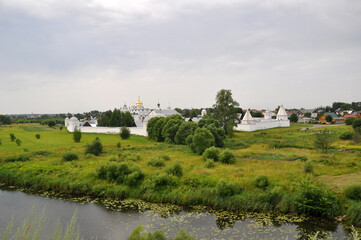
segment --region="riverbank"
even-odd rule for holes
[[[331,218],[345,213],[349,202],[342,194],[343,188],[353,184],[352,179],[346,180],[343,186],[337,186],[337,192],[332,185],[333,177],[352,174],[358,174],[361,170],[359,146],[347,141],[336,140],[335,148],[327,153],[320,152],[313,147],[312,136],[315,130],[299,131],[304,125],[298,124],[286,129],[273,129],[249,133],[238,132],[233,139],[227,139],[226,146],[236,153],[237,159],[234,165],[216,162],[214,168],[207,168],[201,156],[195,155],[185,146],[158,143],[139,136],[133,136],[128,140],[121,140],[118,135],[93,134],[84,134],[81,143],[73,143],[71,134],[64,130],[52,129],[36,125],[16,125],[0,128],[0,137],[2,141],[0,157],[0,182],[26,189],[92,198],[122,200],[130,198],[143,200],[147,202],[174,204],[184,206],[202,205],[218,210],[253,212],[271,212],[275,214],[312,215]],[[318,194],[325,194],[335,201],[325,207],[325,216],[320,212],[312,213],[306,209],[300,210],[299,202],[303,191],[314,190],[315,185]],[[123,167],[132,172],[125,175],[127,179],[102,178],[99,171],[102,167],[106,169]],[[85,144],[93,141],[98,136],[104,146],[105,153],[99,156],[84,155]],[[69,161],[62,160],[63,153],[74,152],[79,156],[79,160]],[[331,127],[336,136],[349,130],[349,126]],[[23,141],[21,146],[16,146],[9,138],[10,132]],[[305,162],[312,162],[313,172],[304,172]],[[327,175],[330,190],[325,190],[324,183],[320,180]],[[40,139],[34,138],[37,133],[41,135]],[[261,179],[261,185],[257,183],[256,179]],[[158,161],[162,164],[149,164]],[[178,169],[175,175],[173,170]]]

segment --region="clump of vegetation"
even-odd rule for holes
[[[215,161],[215,162],[219,160],[219,156],[221,151],[219,148],[213,146],[209,148],[208,148],[204,151],[202,155],[204,160],[211,159]]]
[[[73,138],[74,142],[80,142],[82,134],[80,130],[76,129],[75,129],[73,133]]]
[[[164,160],[165,161],[169,161],[171,159],[169,155],[165,154],[161,154],[163,155],[159,155],[159,158]]]
[[[97,169],[97,176],[101,179],[105,179],[110,182],[115,182],[121,184],[123,183],[129,186],[135,186],[139,184],[144,179],[145,175],[140,169],[138,166],[133,163],[127,162],[128,163],[122,162],[121,163],[115,164],[113,163],[100,166],[101,167]]]
[[[310,161],[306,161],[304,164],[304,172],[307,173],[313,173],[314,167],[312,162]]]
[[[107,160],[111,162],[116,162],[120,160],[119,158],[120,157],[116,155],[112,155],[110,156],[109,156]]]
[[[21,162],[28,161],[30,160],[30,156],[28,155],[21,155],[19,156],[12,156],[5,159],[5,162]]]
[[[165,165],[165,161],[159,157],[155,157],[151,158],[150,162],[149,160],[147,164],[150,166],[157,167],[164,167]]]
[[[330,130],[325,129],[315,134],[315,138],[314,143],[315,147],[322,150],[323,152],[327,152],[331,147],[331,146],[335,140]]]
[[[316,186],[309,182],[302,182],[299,187],[295,200],[296,209],[298,213],[310,215],[310,216],[331,218],[340,214],[340,208],[338,200],[336,196],[331,192],[327,189]]]
[[[2,144],[2,139],[0,139],[0,147]]]
[[[356,118],[351,117],[347,117],[349,118],[346,118],[345,123],[347,125],[352,125],[355,119]]]
[[[88,153],[92,154],[96,156],[99,156],[103,151],[103,146],[99,138],[97,136],[94,141],[90,144],[87,144],[86,147],[85,154],[89,154]]]
[[[194,135],[192,136],[188,136],[187,141],[187,143],[193,151],[199,154],[201,154],[208,148],[214,145],[215,142],[213,134],[207,129],[205,128],[198,128],[197,130],[196,128]]]
[[[167,238],[162,230],[157,230],[153,232],[141,234],[142,230],[143,232],[143,227],[142,225],[138,225],[133,231],[128,240],[166,240]],[[193,240],[196,239],[192,236],[188,234],[182,229],[178,232],[178,234],[172,239],[175,240]]]
[[[345,196],[350,199],[353,200],[357,201],[361,201],[361,185],[352,185],[347,187],[346,187],[344,191]]]
[[[215,163],[213,159],[207,159],[205,162],[204,167],[207,168],[214,168],[215,167]]]
[[[119,141],[116,146],[118,147],[116,148],[120,148],[121,147],[121,143]]]
[[[239,186],[233,183],[229,183],[224,180],[225,179],[220,179],[217,184],[215,188],[217,195],[222,197],[226,197],[231,196],[235,194],[240,193],[242,190],[243,189]]]
[[[254,186],[261,189],[266,189],[270,184],[268,177],[269,176],[261,175],[257,177],[254,181]]]
[[[145,180],[142,185],[141,188],[143,192],[150,191],[148,190],[154,191],[158,191],[170,186],[174,187],[178,185],[179,183],[179,181],[177,177],[164,172],[162,173],[156,172],[154,176]]]
[[[69,161],[78,160],[79,158],[77,154],[73,152],[68,152],[64,154],[63,153],[62,160],[65,161]]]
[[[228,149],[226,149],[222,151],[219,157],[220,162],[228,164],[234,164],[236,160],[236,156],[235,153]]]
[[[40,139],[41,135],[40,137],[40,134],[36,134],[35,137],[36,139]]]
[[[121,159],[124,161],[137,161],[141,160],[141,155],[139,153],[129,152],[124,152],[124,153],[120,155]]]
[[[130,135],[130,131],[127,127],[123,126],[121,129],[120,134],[121,139],[126,140],[124,139],[129,139]]]
[[[354,134],[355,133],[351,132],[347,131],[349,132],[345,132],[340,135],[340,139],[345,140],[351,140],[353,138]]]
[[[90,153],[86,153],[88,154],[85,154],[84,158],[85,156],[85,159],[91,159],[95,156],[94,155]]]
[[[20,146],[22,142],[21,140],[17,138],[15,141],[18,147],[19,146]]]
[[[14,134],[12,133],[10,133],[10,139],[11,141],[15,141],[16,138]]]
[[[352,202],[346,213],[346,218],[348,222],[357,227],[361,227],[361,202]]]
[[[167,173],[178,177],[182,177],[183,175],[183,169],[179,161],[177,161],[175,162],[164,171]]]

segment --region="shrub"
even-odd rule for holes
[[[15,141],[16,138],[14,134],[12,133],[10,133],[10,137],[11,141]]]
[[[40,137],[40,134],[37,134],[35,135],[36,139],[40,139],[41,135]]]
[[[159,158],[164,160],[165,161],[169,161],[170,160],[170,156],[165,154],[163,154],[159,156]]]
[[[68,152],[64,154],[63,153],[62,160],[65,161],[69,161],[78,160],[79,158],[77,154],[73,152]]]
[[[9,157],[5,159],[5,162],[14,162],[18,161],[21,162],[28,161],[30,160],[30,156],[28,155],[21,155],[17,157],[15,156]]]
[[[231,196],[240,192],[241,191],[241,187],[236,185],[233,183],[227,183],[224,179],[220,179],[217,184],[215,188],[217,195],[222,197],[226,197]]]
[[[177,180],[175,176],[170,175],[166,173],[161,173],[154,178],[153,183],[153,188],[157,190],[157,189],[168,186],[176,186],[177,184]]]
[[[118,147],[116,148],[120,148],[121,147],[121,143],[119,141],[116,146]]]
[[[90,144],[87,144],[86,147],[85,154],[89,154],[88,153],[92,154],[96,156],[99,156],[103,151],[103,146],[99,138],[97,136],[94,141]]]
[[[2,140],[0,138],[0,147],[2,144]]]
[[[145,176],[138,166],[133,163],[127,163],[121,162],[123,163],[115,164],[108,164],[100,166],[96,171],[98,177],[102,179],[106,179],[107,181],[112,182],[123,183],[129,186],[135,186],[139,184],[144,178]]]
[[[200,184],[200,180],[196,177],[187,177],[186,179],[185,177],[183,181],[185,185],[193,187],[198,187]]]
[[[119,161],[119,157],[115,155],[111,155],[113,156],[109,156],[107,160],[111,162],[115,162]]]
[[[299,122],[298,121],[298,117],[296,113],[292,113],[290,117],[290,122],[295,123]]]
[[[231,150],[227,149],[226,149],[222,151],[219,157],[220,162],[228,164],[234,164],[236,160],[236,155]]]
[[[361,201],[361,185],[352,185],[345,188],[344,193],[346,197],[352,200],[359,201]]]
[[[18,146],[20,146],[22,142],[20,139],[16,139],[16,141],[15,141]]]
[[[125,152],[122,154],[121,155],[121,159],[124,161],[137,161],[141,160],[141,157],[139,153]]]
[[[345,132],[340,135],[340,139],[345,140],[351,140],[353,138],[354,134],[353,132]]]
[[[166,173],[179,177],[183,176],[183,170],[181,165],[180,162],[177,161],[175,162],[165,170]]]
[[[213,146],[211,147],[206,149],[203,153],[203,155],[202,155],[204,160],[211,159],[215,161],[218,161],[219,160],[219,156],[221,151],[220,149]]]
[[[149,166],[158,167],[163,167],[165,166],[165,162],[164,160],[159,158],[160,157],[153,157],[148,163]]]
[[[353,129],[356,131],[356,130],[360,130],[361,128],[361,119],[355,119],[352,124]]]
[[[194,133],[194,132],[198,127],[197,123],[193,122],[183,122],[179,127],[177,132],[175,136],[175,143],[184,145],[186,144],[186,140],[189,135],[193,135]]]
[[[205,150],[206,149],[214,145],[215,143],[214,137],[210,131],[208,129],[204,128],[199,128],[197,129],[196,129],[194,134],[193,136],[192,143],[194,147],[195,152],[199,154],[202,154]]]
[[[90,153],[86,153],[88,154],[85,154],[85,159],[91,159],[95,156],[94,155]]]
[[[299,213],[303,213],[311,216],[320,217],[326,217],[330,218],[340,214],[340,208],[338,200],[336,196],[326,188],[322,188],[314,185],[309,182],[304,182],[300,184],[298,192],[296,193],[295,204],[297,209],[295,210]]]
[[[73,138],[74,142],[80,142],[81,138],[81,134],[82,135],[80,130],[76,129],[75,129],[73,133]]]
[[[215,163],[213,159],[207,159],[204,165],[206,169],[207,168],[214,168],[215,167]]]
[[[347,125],[352,125],[355,119],[356,118],[351,117],[347,117],[349,118],[346,118],[345,123]]]
[[[346,218],[349,223],[357,227],[361,227],[361,202],[353,202],[348,209],[346,213]]]
[[[315,134],[315,138],[314,143],[315,147],[320,149],[325,152],[327,152],[327,150],[331,148],[331,146],[335,139],[334,138],[331,131],[326,129],[325,129]]]
[[[126,140],[124,139],[129,139],[130,135],[130,131],[127,127],[123,126],[121,129],[120,134],[121,139]]]
[[[261,189],[266,189],[270,184],[268,177],[269,176],[261,175],[257,177],[254,182],[254,186]]]
[[[314,167],[312,162],[310,161],[306,161],[304,164],[304,172],[307,173],[313,173],[313,171]]]

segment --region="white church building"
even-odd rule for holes
[[[132,115],[136,126],[134,127],[128,127],[132,135],[136,135],[147,136],[147,124],[150,119],[154,117],[166,117],[174,115],[179,115],[181,114],[170,108],[170,106],[166,109],[161,109],[158,102],[158,109],[154,109],[154,110],[143,107],[143,102],[138,97],[138,101],[130,107],[127,107],[126,104],[119,110],[125,112],[129,111]],[[86,125],[78,120],[75,116],[65,119],[65,126],[69,132],[74,132],[75,129],[77,129],[84,133],[96,133],[115,134],[119,134],[121,127],[98,127],[96,121],[96,124],[88,124]]]
[[[238,124],[235,128],[234,126],[234,130],[245,131],[249,132],[266,129],[281,127],[289,127],[290,125],[290,121],[289,121],[287,113],[283,105],[281,105],[277,114],[277,115],[276,119],[272,119],[271,113],[268,109],[265,113],[263,118],[260,118],[252,117],[250,112],[248,109],[240,124]]]

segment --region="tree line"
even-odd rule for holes
[[[12,121],[10,117],[9,116],[1,115],[0,116],[0,125],[8,125],[12,123]]]
[[[134,119],[130,112],[123,112],[118,109],[115,108],[113,111],[109,110],[103,113],[99,120],[98,121],[98,126],[111,127],[121,127],[123,126],[130,127],[134,126]]]

